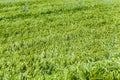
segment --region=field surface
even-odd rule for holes
[[[0,0],[0,80],[120,80],[120,0]]]

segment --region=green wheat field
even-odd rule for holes
[[[0,0],[0,80],[120,80],[120,0]]]

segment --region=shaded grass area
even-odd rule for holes
[[[52,3],[48,0],[39,1],[35,1],[23,2],[14,2],[10,4],[4,3],[0,3],[0,61],[0,79],[17,80],[15,79],[26,80],[34,80],[32,79],[39,80],[100,80],[119,80],[120,78],[120,30],[120,7],[116,0],[110,3],[106,3],[102,1],[98,2],[87,0],[84,5],[80,0],[63,1],[61,0],[53,1]]]

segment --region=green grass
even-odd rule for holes
[[[27,0],[1,0],[0,3],[0,80],[120,80],[120,0],[84,0]]]

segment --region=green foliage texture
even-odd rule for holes
[[[0,80],[120,80],[120,0],[0,0]]]

